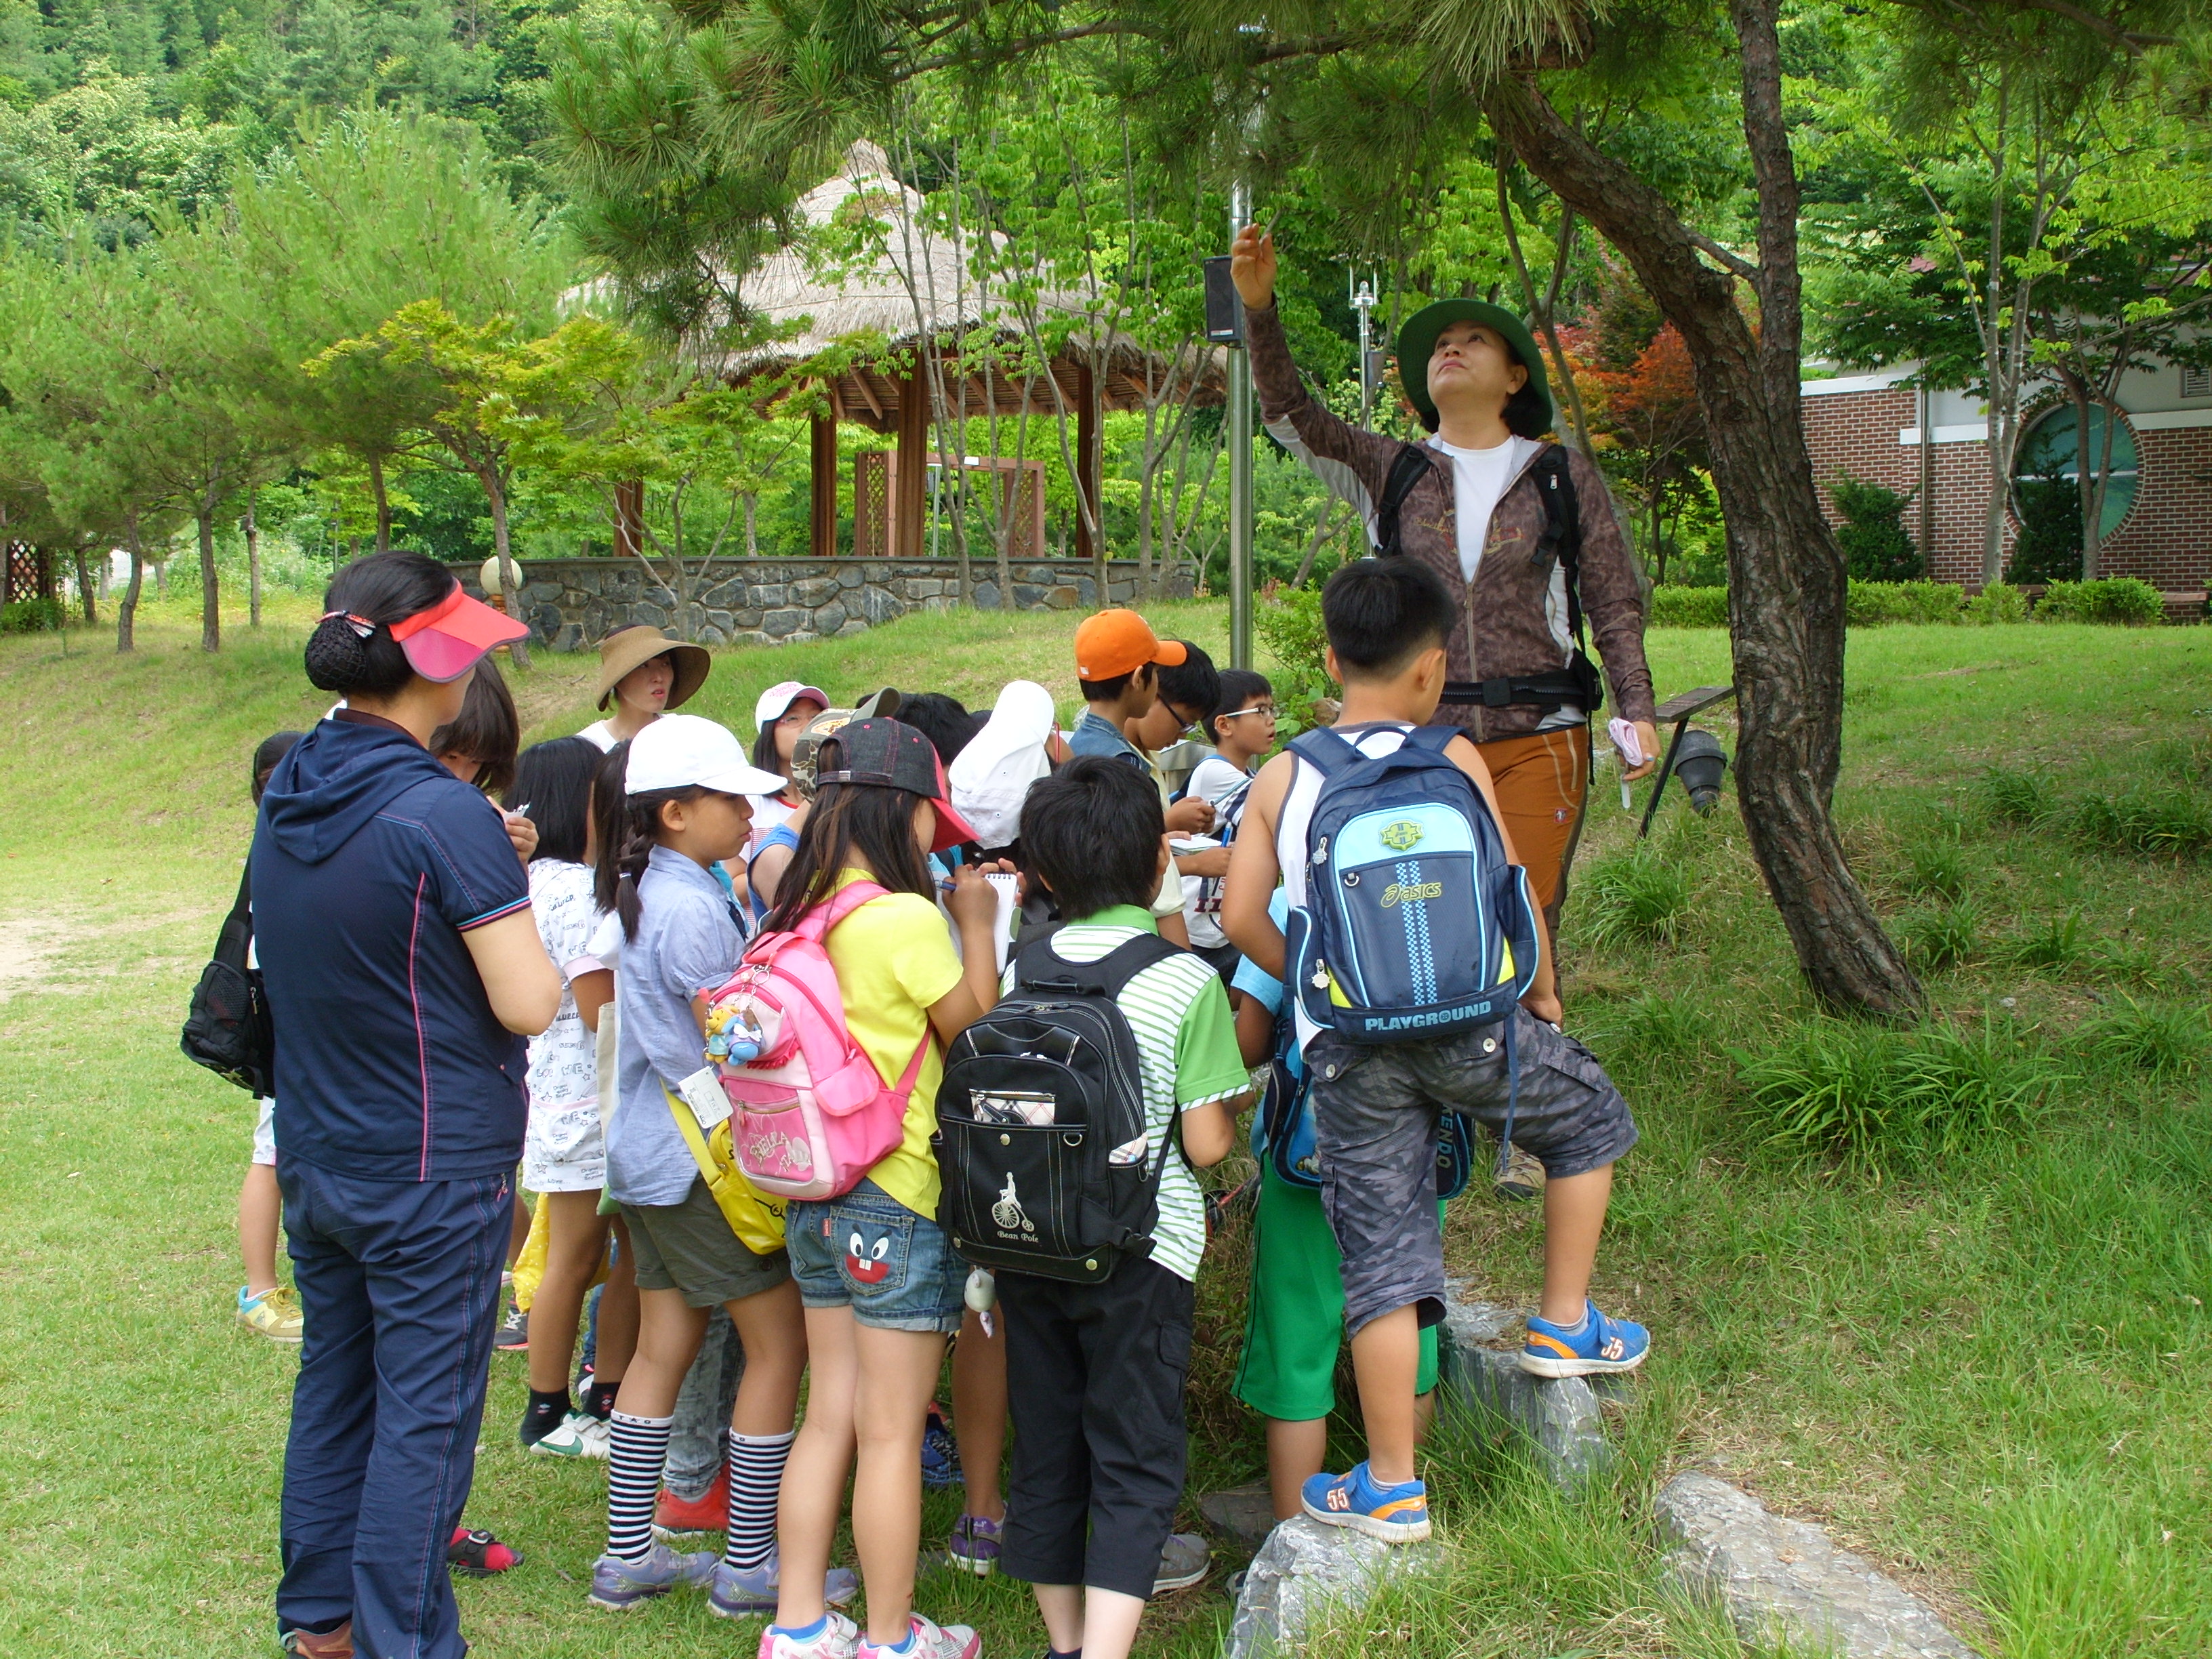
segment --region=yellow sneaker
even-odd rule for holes
[[[239,1293],[236,1316],[241,1324],[274,1341],[299,1344],[302,1340],[303,1315],[294,1292],[282,1285],[253,1297],[242,1286]]]

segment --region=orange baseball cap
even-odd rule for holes
[[[1158,640],[1144,619],[1132,610],[1116,609],[1094,614],[1079,625],[1074,639],[1079,678],[1087,681],[1108,680],[1128,674],[1147,663],[1174,666],[1186,661],[1187,649],[1180,641]]]

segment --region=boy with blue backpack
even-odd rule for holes
[[[1224,927],[1246,957],[1284,982],[1311,1086],[1322,1203],[1341,1252],[1345,1312],[1370,1455],[1344,1475],[1315,1474],[1301,1493],[1308,1516],[1395,1543],[1429,1536],[1425,1487],[1414,1475],[1420,1333],[1443,1320],[1445,1288],[1437,1193],[1439,1139],[1448,1115],[1479,1121],[1537,1156],[1547,1167],[1545,1284],[1519,1362],[1533,1374],[1557,1377],[1626,1370],[1643,1363],[1650,1339],[1642,1327],[1601,1314],[1586,1297],[1616,1161],[1637,1139],[1626,1103],[1586,1048],[1563,1035],[1539,917],[1501,826],[1485,763],[1457,728],[1429,726],[1441,697],[1457,605],[1440,578],[1416,561],[1364,559],[1340,569],[1322,594],[1328,669],[1345,690],[1336,726],[1301,735],[1255,779],[1233,851],[1224,907]],[[1287,903],[1287,928],[1268,915],[1279,876]]]

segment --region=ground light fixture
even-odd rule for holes
[[[1729,761],[1718,740],[1709,732],[1692,728],[1682,734],[1673,769],[1689,798],[1692,810],[1701,816],[1710,815],[1717,803],[1723,775]]]

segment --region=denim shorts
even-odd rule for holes
[[[966,1263],[953,1253],[943,1229],[891,1199],[872,1182],[865,1180],[845,1195],[827,1200],[791,1202],[787,1211],[787,1243],[792,1272],[807,1309],[851,1308],[858,1323],[870,1328],[951,1334],[961,1328]]]

